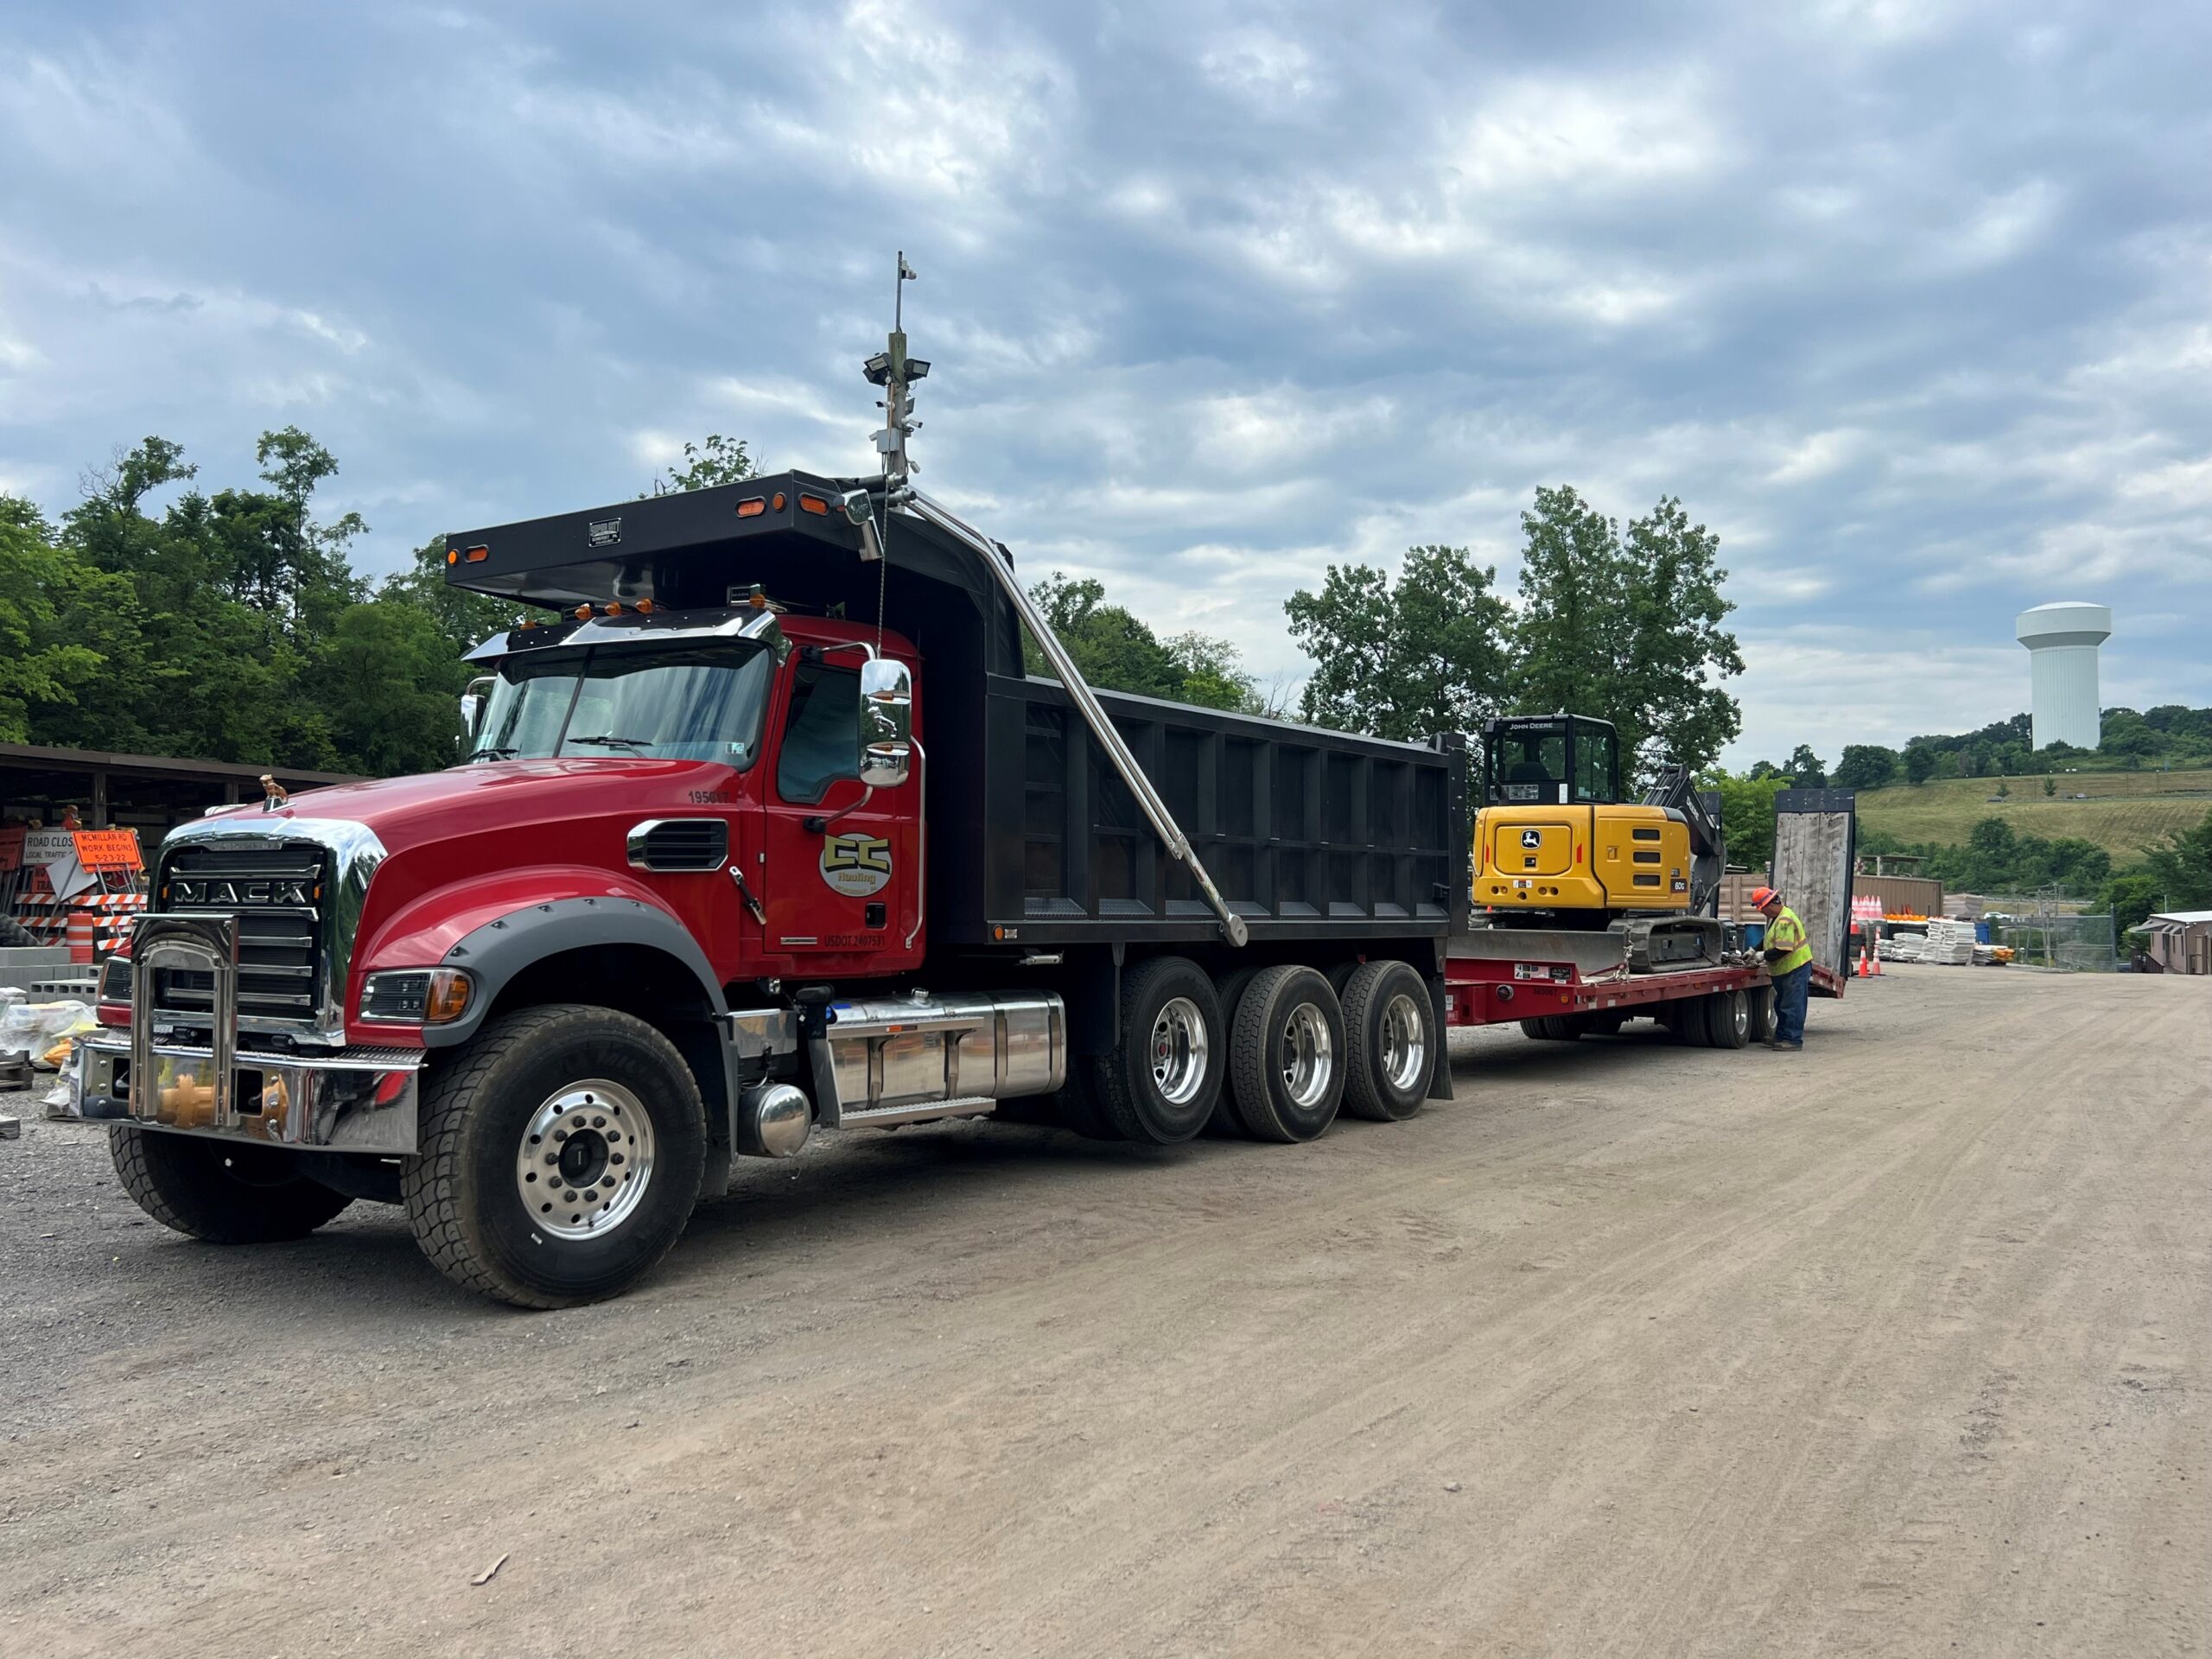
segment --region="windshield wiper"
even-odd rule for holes
[[[514,747],[487,747],[474,751],[469,757],[471,760],[516,758],[522,751]]]
[[[599,734],[588,736],[569,738],[565,741],[569,744],[618,747],[634,749],[651,747],[654,740],[641,739],[608,734]]]

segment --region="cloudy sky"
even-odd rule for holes
[[[1845,0],[1798,6],[951,6],[920,0],[696,8],[12,4],[0,16],[0,486],[64,509],[84,466],[151,432],[181,440],[211,485],[250,478],[257,433],[297,422],[340,456],[327,505],[371,521],[365,564],[385,570],[433,533],[634,495],[687,435],[743,435],[767,464],[861,471],[874,408],[855,368],[885,330],[894,249],[922,271],[907,311],[915,350],[938,365],[921,397],[923,483],[984,518],[1030,569],[1090,573],[1158,626],[1228,634],[1264,677],[1298,672],[1280,601],[1337,560],[1392,563],[1411,542],[1467,543],[1513,583],[1521,511],[1538,484],[1569,482],[1623,518],[1671,492],[1719,532],[1747,661],[1738,759],[1974,726],[2026,704],[2016,611],[2062,597],[2112,605],[2105,701],[2212,702],[2212,19],[2202,4],[2037,6]]]

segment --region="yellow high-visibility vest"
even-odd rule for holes
[[[1765,931],[1764,950],[1789,948],[1789,955],[1769,961],[1770,976],[1777,977],[1809,964],[1814,955],[1802,923],[1793,909],[1784,906]]]

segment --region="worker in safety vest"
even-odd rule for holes
[[[1795,912],[1783,904],[1781,895],[1771,887],[1761,887],[1754,890],[1751,899],[1768,922],[1763,948],[1772,985],[1775,1007],[1774,1030],[1767,1046],[1782,1050],[1801,1050],[1802,1046],[1813,954],[1804,925]]]

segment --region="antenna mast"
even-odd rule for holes
[[[910,474],[919,467],[906,454],[906,441],[922,424],[914,419],[911,384],[928,375],[929,361],[909,358],[903,327],[903,287],[918,276],[899,250],[894,288],[894,324],[885,349],[867,360],[863,371],[868,380],[885,391],[880,405],[886,410],[885,428],[875,435],[874,442],[882,457],[887,493],[894,496],[906,489]]]

